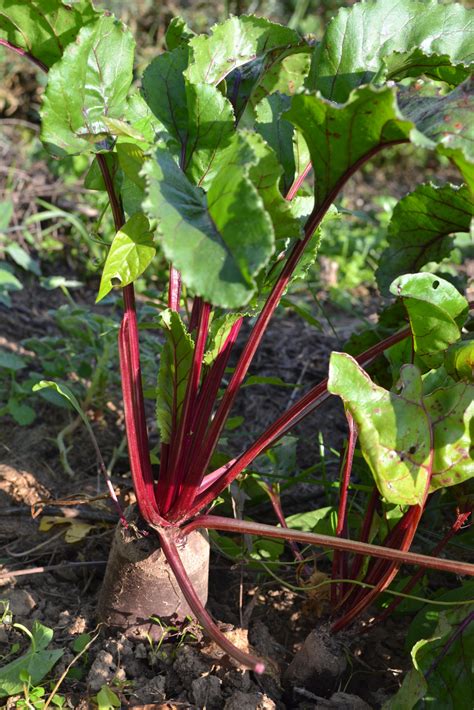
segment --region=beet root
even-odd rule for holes
[[[153,616],[166,620],[170,618],[180,620],[193,615],[162,552],[157,535],[153,533],[146,537],[137,535],[133,526],[126,528],[119,523],[115,533],[98,604],[98,618],[110,626],[118,627],[128,635],[157,637],[161,635],[160,626],[149,620]],[[197,529],[187,536],[185,542],[179,546],[179,554],[189,577],[202,603],[206,604],[208,592],[209,556],[209,543],[206,535]],[[129,508],[125,514],[128,521],[136,523],[136,511]]]

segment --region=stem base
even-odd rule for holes
[[[116,530],[98,603],[98,618],[110,626],[119,628],[131,636],[144,637],[148,634],[157,640],[161,635],[160,625],[150,621],[150,616],[158,617],[162,620],[174,619],[183,620],[187,615],[194,616],[181,591],[165,558],[156,534],[152,533],[147,537],[138,537],[134,532],[134,527],[138,522],[135,505],[125,511],[126,520],[132,524],[128,529],[119,524]],[[196,531],[187,536],[185,544],[179,550],[181,559],[203,605],[207,603],[209,564],[209,543],[207,537],[200,531]]]

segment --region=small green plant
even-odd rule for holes
[[[30,59],[49,76],[42,106],[41,139],[54,158],[86,154],[92,160],[85,187],[107,193],[116,230],[102,273],[98,302],[116,287],[123,289],[124,315],[119,333],[119,354],[131,472],[141,515],[150,532],[155,533],[184,597],[205,630],[228,653],[260,674],[265,663],[230,644],[206,612],[182,564],[179,549],[193,529],[202,528],[324,546],[332,550],[332,608],[334,633],[346,627],[393,582],[403,562],[472,576],[474,565],[440,557],[440,553],[470,513],[465,500],[453,515],[447,535],[430,557],[410,552],[420,522],[439,491],[459,490],[472,476],[473,342],[465,331],[470,305],[454,285],[428,267],[451,252],[454,233],[469,230],[474,179],[472,139],[471,12],[456,3],[442,5],[430,0],[369,0],[341,10],[328,25],[320,43],[309,42],[292,29],[252,16],[232,17],[212,29],[210,35],[196,35],[179,17],[172,20],[166,35],[166,51],[155,58],[143,74],[141,92],[132,89],[134,42],[130,32],[110,14],[99,14],[87,0],[68,5],[52,1],[50,24],[39,23],[36,0],[24,14],[18,4],[0,0],[4,45]],[[354,354],[332,353],[329,376],[296,401],[238,456],[215,467],[213,458],[237,397],[270,320],[293,280],[306,278],[342,190],[352,175],[378,154],[405,143],[451,159],[465,182],[462,186],[422,184],[395,206],[378,272],[378,285],[397,302],[380,327],[369,332],[367,345]],[[262,454],[332,394],[344,401],[348,423],[348,442],[342,466],[334,536],[288,528],[274,488],[269,491],[281,528],[209,514],[209,505]],[[134,283],[157,258],[168,262],[167,306],[156,318],[165,338],[155,392],[160,448],[157,468],[152,467],[142,385],[139,335]],[[358,541],[351,537],[348,494],[357,443],[370,476]],[[255,319],[228,381],[225,377],[232,352],[245,318]],[[383,376],[366,372],[375,360],[382,364]],[[312,194],[302,183],[313,173]],[[75,405],[64,387],[52,384]]]
[[[17,701],[24,704],[17,707],[31,708],[43,708],[45,688],[40,684],[64,653],[64,649],[49,650],[48,648],[53,638],[53,630],[35,621],[31,630],[18,623],[13,623],[12,626],[23,633],[29,639],[29,647],[23,655],[0,668],[0,697],[6,697],[23,693],[23,700]],[[54,702],[60,708],[63,700],[58,696]]]

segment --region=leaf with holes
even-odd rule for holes
[[[439,262],[450,254],[453,247],[452,235],[459,232],[469,232],[473,214],[471,194],[466,186],[457,187],[453,185],[438,187],[429,183],[418,186],[416,190],[405,197],[395,206],[388,230],[389,247],[382,253],[376,276],[381,289],[386,292],[390,284],[397,276],[406,273],[415,273],[430,261]]]
[[[148,267],[156,253],[153,237],[148,220],[142,212],[133,215],[117,233],[113,240],[104,266],[96,303],[111,291],[114,285],[118,285],[122,288],[136,280]]]
[[[103,118],[122,119],[126,106],[127,94],[131,84],[135,43],[130,32],[112,16],[104,15],[96,23],[82,28],[75,42],[67,47],[62,58],[51,68],[43,102],[41,139],[50,153],[57,157],[102,149],[110,131]]]
[[[177,312],[167,308],[160,316],[160,323],[166,335],[166,341],[163,347],[161,354],[157,388],[156,413],[162,443],[171,443],[171,433],[175,431],[180,419],[193,357],[194,345],[191,337]]]
[[[404,505],[422,504],[427,492],[459,483],[474,476],[470,453],[472,445],[471,436],[474,414],[474,385],[463,382],[435,390],[423,397],[421,373],[416,366],[404,365],[400,372],[400,391],[396,394],[376,385],[351,356],[341,353],[333,353],[330,362],[328,390],[340,396],[358,426],[361,448],[380,492],[388,502]]]
[[[402,275],[391,284],[390,291],[401,298],[408,313],[413,334],[414,345],[417,356],[430,368],[443,364],[445,348],[458,341],[461,335],[461,328],[466,319],[468,311],[468,303],[452,284],[437,276],[427,273]]]
[[[309,84],[329,99],[339,102],[345,102],[353,89],[363,84],[371,83],[380,84],[388,80],[398,81],[407,76],[414,77],[424,74],[456,85],[467,76],[469,67],[474,63],[474,13],[458,4],[443,5],[417,0],[400,0],[395,3],[391,0],[371,0],[364,3],[356,3],[353,7],[341,9],[328,26],[322,41],[315,49]]]

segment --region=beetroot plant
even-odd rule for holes
[[[195,577],[205,566],[206,545],[198,544],[184,564],[190,534],[197,529],[256,534],[333,549],[332,612],[335,632],[351,623],[395,578],[402,562],[472,576],[474,565],[440,557],[441,550],[469,516],[465,484],[472,476],[473,342],[465,328],[470,304],[451,282],[437,274],[436,265],[453,250],[453,234],[469,231],[474,180],[472,64],[472,12],[455,3],[439,4],[434,0],[370,0],[342,10],[328,25],[321,41],[306,40],[293,30],[254,16],[233,17],[198,36],[177,17],[166,32],[166,49],[152,61],[137,84],[133,82],[134,40],[127,28],[108,13],[98,13],[88,1],[0,2],[0,43],[31,60],[48,74],[41,114],[41,139],[54,158],[83,154],[92,156],[85,187],[107,192],[116,230],[103,267],[98,302],[114,288],[122,288],[124,311],[119,338],[120,365],[130,466],[140,515],[137,527],[148,535],[152,555],[163,554],[183,597],[169,614],[188,605],[207,633],[240,662],[262,673],[263,662],[232,646],[205,611],[206,584],[196,591],[186,569],[189,564]],[[314,266],[327,219],[342,219],[334,205],[351,176],[382,151],[407,143],[451,160],[459,170],[463,185],[422,183],[396,205],[388,232],[389,244],[377,273],[380,290],[397,301],[363,337],[366,347],[332,355],[327,379],[310,389],[237,456],[216,468],[213,464],[220,437],[272,316],[291,284]],[[218,516],[209,511],[217,497],[261,455],[332,395],[343,398],[349,426],[335,536],[302,531],[276,527]],[[156,316],[164,337],[156,388],[156,417],[160,440],[159,464],[152,466],[144,405],[134,284],[156,258],[168,264],[167,308]],[[454,486],[458,503],[449,532],[430,557],[409,552],[420,522],[436,491]],[[355,446],[359,446],[374,483],[357,540],[348,525],[348,493]],[[103,613],[117,602],[113,579],[125,580],[113,556]],[[228,380],[229,361],[245,318],[252,321]],[[147,586],[147,561],[138,586],[127,576],[127,596]],[[391,525],[382,525],[387,510],[398,511]],[[366,370],[377,360],[381,365],[370,376]]]

